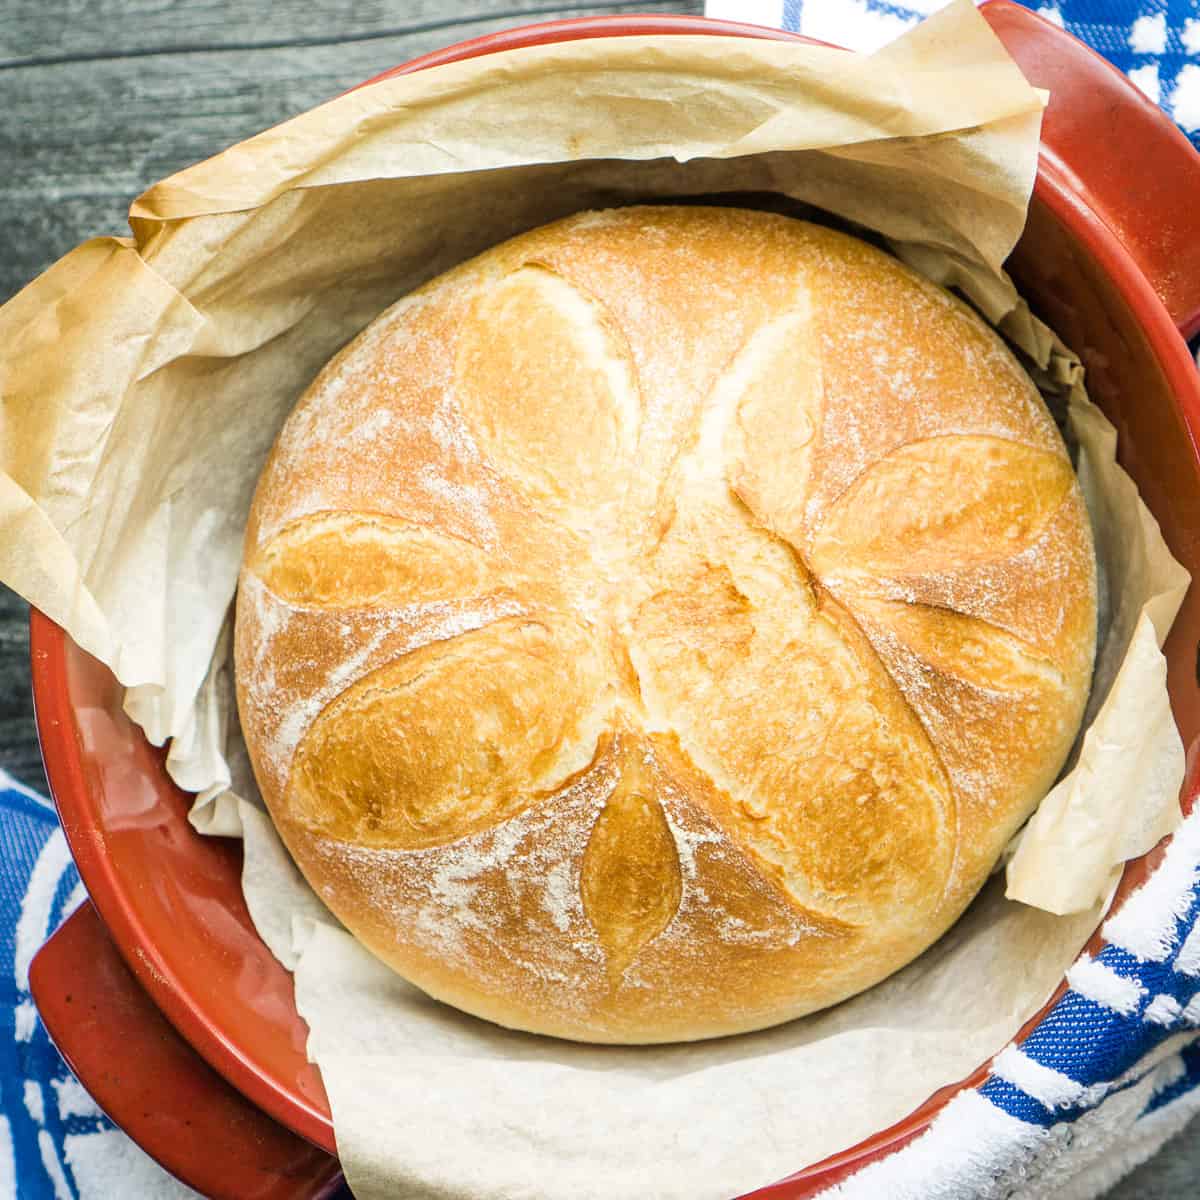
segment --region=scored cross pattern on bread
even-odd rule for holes
[[[1064,446],[1032,384],[993,332],[962,304],[863,242],[807,223],[736,209],[642,207],[572,218],[513,240],[434,281],[384,314],[319,376],[284,427],[254,498],[238,605],[236,650],[240,713],[259,783],[283,839],[324,901],[378,955],[431,994],[507,1025],[594,1041],[665,1041],[758,1028],[837,1001],[895,970],[949,927],[1061,767],[1083,712],[1095,641],[1095,577],[1088,521]]]

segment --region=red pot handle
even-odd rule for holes
[[[1042,161],[1066,177],[1071,187],[1117,236],[1155,290],[1185,339],[1200,331],[1200,156],[1177,127],[1114,66],[1062,29],[1009,0],[988,0],[980,10],[1031,83],[1052,93],[1042,130]]]
[[[44,1024],[64,1058],[103,1111],[169,1172],[211,1200],[331,1200],[341,1190],[342,1176],[337,1160],[277,1124],[237,1092],[190,1047],[142,990],[120,956],[90,902],[85,902],[38,952],[30,969],[30,986]]]

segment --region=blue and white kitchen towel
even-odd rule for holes
[[[1152,1153],[1200,1108],[1200,813],[1182,825],[1159,872],[1104,928],[1110,947],[1070,971],[1070,989],[1029,1040],[998,1055],[986,1084],[955,1099],[921,1138],[827,1193],[831,1200],[1091,1200]],[[0,772],[0,1200],[180,1200],[195,1194],[171,1180],[103,1117],[63,1063],[40,1026],[28,990],[29,963],[37,948],[83,895],[54,812],[44,799]],[[1165,108],[1200,147],[1200,0],[1033,0],[1032,6],[1105,54]],[[942,0],[709,0],[708,14],[788,28],[864,51],[874,49],[941,5]]]
[[[1200,812],[1179,828],[1159,869],[1102,928],[1108,944],[1095,959],[1084,956],[1068,971],[1068,991],[1020,1048],[1010,1045],[993,1060],[985,1083],[954,1098],[921,1137],[824,1194],[833,1200],[1092,1200],[1151,1155],[1200,1109]]]
[[[1028,7],[1065,28],[1120,67],[1146,95],[1161,105],[1200,148],[1200,4],[1195,0],[1026,0]],[[943,0],[707,0],[705,15],[783,28],[862,52],[870,52],[882,46],[927,15],[945,6]]]
[[[173,1180],[103,1116],[57,1053],[38,1018],[29,990],[29,966],[37,949],[83,898],[84,892],[50,802],[0,771],[0,1200],[183,1200],[196,1194]]]

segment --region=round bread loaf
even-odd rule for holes
[[[514,239],[441,276],[389,309],[324,369],[287,421],[262,476],[250,515],[237,609],[236,666],[241,722],[262,793],[291,854],[323,901],[376,955],[432,996],[506,1026],[588,1041],[641,1043],[702,1038],[768,1026],[846,998],[909,962],[957,918],[1063,765],[1086,703],[1095,641],[1095,572],[1089,522],[1064,445],[1034,386],[998,337],[966,306],[862,241],[793,219],[734,209],[645,207],[576,216]]]

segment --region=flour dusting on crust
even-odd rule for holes
[[[291,851],[321,897],[371,949],[432,995],[503,1023],[588,1041],[659,1041],[756,1029],[843,999],[906,963],[954,921],[1059,768],[1083,711],[1095,634],[1095,575],[1087,517],[1059,433],[1030,381],[993,332],[964,305],[865,243],[799,221],[736,210],[643,208],[580,216],[514,240],[438,279],[387,312],[320,375],[283,430],[254,500],[238,605],[236,663],[243,728],[264,796]]]

